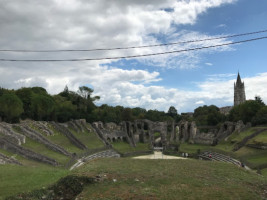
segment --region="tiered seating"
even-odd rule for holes
[[[229,156],[224,155],[219,153],[214,152],[210,152],[206,151],[199,155],[199,159],[200,158],[207,160],[210,160],[219,161],[231,163],[239,166],[241,165],[240,161],[237,160],[232,158]],[[211,158],[210,156],[211,154]]]
[[[84,163],[97,158],[101,158],[114,157],[120,157],[120,154],[119,154],[115,151],[111,149],[108,150],[104,151],[103,151],[90,155],[86,157],[84,157],[78,160],[78,162],[73,165],[70,169],[70,170],[74,170],[73,169],[78,167],[84,164]]]

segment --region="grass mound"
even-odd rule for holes
[[[106,176],[106,180],[90,186],[86,186],[83,191],[78,197],[85,199],[154,199],[242,199],[260,199],[265,196],[264,190],[267,186],[267,181],[266,177],[256,175],[256,174],[226,163],[200,161],[198,160],[138,160],[127,158],[121,159],[102,159],[91,162],[74,171],[75,175],[81,175],[90,177],[99,176]]]
[[[46,165],[38,165],[38,167],[21,166],[13,165],[0,165],[0,173],[1,171],[0,180],[0,199],[3,199],[8,196],[14,195],[18,193],[25,192],[29,192],[35,189],[39,189],[43,187],[46,187],[51,184],[55,182],[59,179],[69,174],[68,170],[61,169]]]
[[[95,183],[93,178],[74,176],[75,175],[70,175],[60,179],[57,183],[51,186],[46,189],[45,188],[43,189],[35,190],[29,193],[22,193],[18,195],[6,198],[6,200],[12,200],[27,199],[31,200],[36,199],[43,199],[48,200],[63,199],[68,200],[75,199],[76,196],[81,192],[82,192],[84,185],[91,183]]]
[[[132,153],[139,152],[149,151],[150,150],[149,148],[149,144],[147,143],[138,143],[137,142],[136,147],[132,147],[126,142],[121,141],[117,141],[112,143],[113,148],[122,154]]]

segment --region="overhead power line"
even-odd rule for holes
[[[106,48],[86,49],[71,49],[47,50],[26,50],[20,49],[22,50],[3,49],[1,50],[0,48],[0,52],[14,52],[31,53],[35,52],[38,53],[57,52],[83,52],[98,51],[102,51],[121,50],[131,49],[144,48],[152,47],[167,46],[179,44],[182,44],[200,42],[214,40],[230,38],[243,36],[256,34],[263,33],[267,32],[267,30],[262,30],[260,31],[252,32],[237,34],[225,36],[208,38],[204,39],[194,40],[183,41],[177,42],[168,43],[158,44],[149,45],[137,46],[124,47]]]
[[[82,61],[95,61],[106,60],[125,59],[130,58],[145,57],[159,55],[170,54],[183,52],[199,50],[204,49],[212,48],[216,47],[225,46],[242,43],[254,41],[258,40],[267,39],[267,36],[264,37],[254,38],[246,40],[244,40],[233,42],[221,44],[208,46],[192,48],[188,49],[178,50],[163,52],[147,54],[136,55],[124,56],[111,57],[95,58],[90,58],[70,59],[0,59],[0,61],[4,61],[21,62],[58,62],[69,61],[73,62]]]

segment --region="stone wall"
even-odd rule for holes
[[[240,121],[236,123],[232,122],[225,122],[220,128],[205,126],[206,131],[205,132],[198,128],[195,122],[191,122],[183,120],[176,124],[174,121],[158,122],[154,122],[149,120],[143,119],[145,120],[136,120],[133,122],[122,122],[118,125],[114,123],[110,123],[94,122],[93,124],[98,130],[99,136],[109,143],[119,140],[123,140],[128,142],[131,146],[135,146],[137,142],[145,143],[149,143],[151,147],[156,146],[162,146],[168,148],[169,144],[179,143],[183,143],[187,142],[193,144],[215,144],[224,139],[235,131],[239,132],[251,126],[249,124],[245,125]],[[155,137],[156,133],[160,134],[160,137]]]
[[[53,159],[38,153],[32,151],[16,144],[12,142],[5,138],[1,138],[0,136],[0,148],[1,148],[10,152],[15,153],[13,154],[18,154],[26,158],[41,162],[55,166],[59,165],[58,164],[57,161]]]

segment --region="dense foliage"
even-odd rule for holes
[[[219,108],[213,105],[208,106],[204,105],[204,106],[199,107],[194,110],[194,115],[193,115],[195,122],[196,120],[197,125],[201,125],[214,126],[221,122],[225,121],[226,118],[225,115],[224,115],[219,112]]]
[[[256,95],[255,100],[249,100],[233,108],[228,116],[226,116],[220,112],[219,108],[213,105],[207,106],[206,105],[196,108],[193,113],[183,113],[179,116],[177,109],[171,105],[167,112],[155,110],[148,110],[139,107],[133,108],[127,108],[120,106],[112,106],[105,104],[97,107],[94,102],[101,98],[98,96],[93,96],[93,89],[86,86],[80,86],[77,92],[69,91],[67,85],[63,91],[56,95],[50,95],[43,87],[22,88],[15,90],[11,90],[0,88],[0,118],[7,122],[18,122],[20,118],[23,119],[29,118],[35,120],[39,120],[64,122],[73,119],[85,119],[89,122],[99,121],[120,123],[122,121],[132,121],[138,119],[147,119],[153,121],[169,121],[173,120],[177,122],[181,120],[196,121],[197,125],[206,126],[214,126],[227,120],[234,121],[242,120],[245,123],[250,122],[254,125],[267,124],[267,108],[261,98]]]
[[[236,106],[230,111],[229,118],[232,121],[236,121],[241,120],[245,123],[249,122],[253,122],[255,124],[253,125],[267,123],[263,121],[261,123],[261,119],[265,114],[266,116],[266,107],[265,105],[259,97],[256,97],[255,100],[249,100],[243,103]]]
[[[79,119],[84,118],[89,122],[98,121],[118,123],[122,121],[132,121],[138,119],[148,119],[154,121],[159,121],[174,120],[179,121],[180,117],[176,109],[172,105],[167,113],[156,110],[147,110],[139,107],[133,108],[127,108],[120,106],[115,106],[115,107],[104,104],[100,106],[96,106],[94,102],[101,98],[98,96],[93,96],[93,89],[82,85],[77,92],[69,91],[67,85],[63,91],[56,95],[50,95],[43,87],[22,88],[15,90],[8,90],[0,87],[0,116],[4,121],[11,122],[17,122],[20,118],[23,119],[29,118],[35,120],[43,120],[47,121],[51,120],[63,122],[73,119]]]

